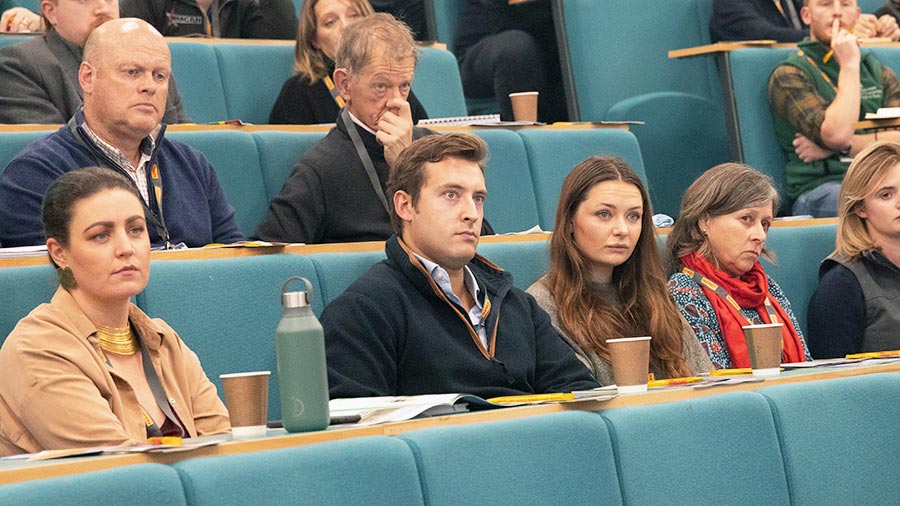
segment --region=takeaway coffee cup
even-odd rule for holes
[[[782,323],[772,324],[750,325],[742,327],[746,341],[751,364],[752,376],[772,376],[779,375],[782,356]]]
[[[270,371],[258,371],[244,373],[224,374],[220,375],[232,428],[232,434],[235,438],[265,435],[268,406],[268,387]]]
[[[618,391],[623,394],[643,392],[647,391],[650,345],[651,337],[645,336],[643,337],[636,337],[613,339],[607,340],[611,363]]]
[[[508,94],[512,104],[514,119],[518,121],[537,122],[538,94],[537,90],[529,92],[521,92]]]

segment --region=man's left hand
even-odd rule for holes
[[[409,103],[401,98],[394,98],[387,103],[386,111],[382,115],[377,125],[376,138],[385,148],[385,161],[392,167],[400,152],[412,143],[413,123]]]
[[[810,139],[799,133],[796,133],[792,143],[797,154],[802,161],[806,163],[810,163],[827,158],[832,156],[833,152],[821,147]]]

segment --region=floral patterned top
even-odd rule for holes
[[[672,275],[669,280],[668,289],[680,312],[691,327],[716,368],[731,368],[732,365],[714,308],[700,286],[692,279],[684,273],[679,272]],[[792,309],[791,304],[778,285],[772,278],[768,278],[768,285],[769,293],[774,297],[789,316],[802,344],[807,362],[812,359],[800,327]],[[741,308],[741,314],[754,324],[761,324],[765,323],[756,309],[747,309]]]

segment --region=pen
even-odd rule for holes
[[[734,369],[725,369],[711,370],[709,373],[710,376],[737,375],[744,374],[751,374],[752,372],[751,368],[738,368]]]
[[[885,358],[900,357],[900,350],[894,350],[890,351],[868,352],[852,354],[848,354],[844,357],[847,359],[857,359],[880,358]]]
[[[14,13],[7,19],[7,24],[4,31],[10,31],[16,17],[16,13]]]
[[[487,399],[488,402],[495,403],[517,403],[540,402],[544,401],[546,402],[559,401],[574,400],[574,393],[547,393],[545,394],[530,394],[498,397]]]
[[[653,380],[648,382],[648,388],[662,387],[669,386],[685,385],[698,382],[703,380],[704,378],[697,376],[692,376],[690,377],[673,378],[669,379]]]
[[[830,60],[834,53],[834,49],[830,49],[825,55],[823,58],[823,63],[827,63]],[[852,28],[846,33],[850,34],[854,33]]]

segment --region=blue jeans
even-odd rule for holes
[[[841,181],[829,181],[818,186],[799,195],[793,204],[792,211],[792,215],[811,215],[816,218],[829,217],[833,217],[837,216],[837,207],[839,194],[841,186]]]

